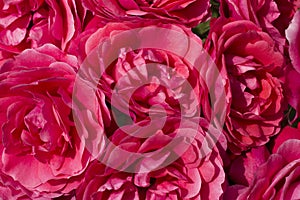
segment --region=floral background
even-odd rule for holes
[[[5,200],[16,199],[99,199],[118,200],[198,199],[279,200],[300,199],[300,9],[299,0],[139,0],[0,0],[0,160],[0,198]],[[186,34],[197,42],[198,47],[208,53],[222,79],[222,84],[214,86],[213,96],[218,97],[219,91],[225,91],[223,103],[212,101],[207,83],[185,58],[160,49],[136,49],[128,52],[120,51],[116,60],[109,65],[96,84],[95,98],[91,98],[76,82],[81,69],[88,63],[101,65],[101,56],[91,57],[98,44],[108,39],[115,40],[119,33],[134,29],[147,27],[164,28]],[[117,153],[111,143],[133,153],[152,153],[178,138],[186,141],[192,132],[196,132],[185,151],[178,154],[179,146],[171,148],[166,156],[160,154],[153,159],[132,160]],[[119,104],[118,118],[129,116],[133,124],[119,124],[114,117],[113,88],[117,86],[126,94],[131,87],[135,89],[128,101],[128,113],[122,111],[123,105]],[[210,128],[213,106],[221,107],[225,114],[224,124]],[[158,41],[175,44],[178,49],[185,47],[177,38],[159,35]],[[142,172],[141,166],[159,166],[171,159],[171,155],[177,155],[176,159],[167,165],[148,172]],[[151,69],[138,66],[152,63],[170,66],[169,71],[159,67]],[[151,79],[151,83],[135,87],[136,81]],[[118,163],[120,166],[116,169],[105,164],[104,160]],[[204,73],[207,78],[215,80],[208,66]],[[114,52],[109,48],[103,49],[105,55]],[[160,121],[164,121],[164,126],[156,128]],[[153,105],[158,105],[163,109],[154,110]],[[80,111],[80,116],[74,116],[74,110]],[[188,120],[182,121],[181,115],[188,116]],[[171,93],[170,89],[176,90],[181,95]],[[210,151],[203,153],[206,144]],[[134,173],[126,169],[134,167]],[[195,57],[201,52],[192,52]],[[150,137],[135,137],[146,134]]]

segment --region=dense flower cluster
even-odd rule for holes
[[[227,0],[0,0],[0,199],[108,199],[151,200],[162,199],[181,200],[218,199],[239,200],[300,199],[300,4],[300,0],[259,0],[249,1]]]

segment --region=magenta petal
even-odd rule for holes
[[[5,45],[12,46],[20,44],[24,39],[26,35],[27,31],[26,29],[29,24],[31,17],[30,15],[27,15],[17,19],[14,23],[9,26],[2,31],[0,33],[0,43],[4,44]]]
[[[286,195],[288,199],[300,199],[300,183],[298,183],[300,182],[296,183],[290,187],[288,191],[287,190],[287,195]]]
[[[253,181],[255,174],[255,173],[259,166],[263,164],[267,159],[269,155],[269,153],[266,147],[263,146],[258,148],[253,148],[250,152],[246,153],[246,157],[242,157],[242,156],[239,157],[235,160],[233,162],[229,172],[230,178],[236,183],[247,186],[248,185]]]
[[[287,88],[286,92],[287,94],[287,98],[290,105],[294,108],[300,113],[300,72],[299,74],[296,70],[292,69],[293,70],[287,70],[286,75],[286,79],[285,84]]]
[[[290,44],[290,46],[289,51],[293,66],[300,74],[300,11],[297,11],[289,27],[286,31],[287,38]]]
[[[300,158],[300,150],[299,152],[300,144],[300,140],[296,139],[291,139],[286,141],[278,148],[277,153],[278,154],[282,155],[282,156],[288,163],[296,160]]]
[[[272,151],[274,153],[276,153],[277,152],[279,147],[286,141],[290,139],[299,139],[300,141],[300,130],[289,126],[286,126],[278,136],[279,137],[276,137],[274,141],[274,145]]]
[[[56,60],[52,57],[52,56],[40,53],[33,49],[29,49],[27,50],[26,50],[21,54],[16,57],[17,63],[18,61],[19,66],[25,66],[30,68],[39,67],[43,67],[48,66]],[[40,59],[35,59],[38,57]]]
[[[5,153],[4,153],[2,158],[4,163],[4,172],[12,177],[23,185],[28,188],[33,188],[38,186],[42,183],[47,181],[52,178],[53,178],[53,176],[50,169],[47,165],[42,163],[38,161],[32,156],[28,155],[29,156],[21,156],[9,155]],[[22,173],[25,171],[27,173]]]
[[[132,10],[139,10],[139,8],[137,4],[134,0],[119,0],[119,2],[125,9]]]
[[[224,196],[224,200],[230,200],[239,199],[241,198],[237,198],[247,189],[245,186],[241,185],[234,185],[229,187],[228,186],[227,190],[225,190]]]

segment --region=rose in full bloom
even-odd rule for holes
[[[75,128],[71,113],[71,95],[78,64],[76,57],[68,55],[64,53],[52,44],[47,44],[36,49],[26,50],[14,58],[8,60],[0,67],[0,105],[1,109],[0,113],[1,153],[1,160],[0,164],[1,168],[1,184],[9,184],[4,194],[13,195],[18,195],[17,191],[35,199],[40,197],[49,198],[61,196],[70,192],[76,188],[80,181],[80,177],[87,165],[90,157],[79,138]],[[10,197],[5,196],[4,200]]]
[[[220,95],[223,91],[223,87],[215,87],[215,71],[219,72],[218,69],[207,69],[205,65],[201,66],[197,69],[185,60],[184,56],[193,54],[193,58],[199,56],[199,52],[193,52],[189,45],[190,43],[196,45],[198,49],[202,50],[202,43],[190,30],[182,26],[165,24],[158,24],[144,21],[140,23],[109,23],[86,38],[84,49],[77,51],[82,53],[77,57],[86,58],[82,64],[79,74],[86,74],[82,79],[83,83],[89,80],[96,87],[101,89],[101,92],[97,93],[97,99],[88,101],[78,100],[80,109],[91,108],[91,113],[101,112],[95,115],[105,119],[101,126],[110,126],[107,134],[112,134],[115,130],[107,118],[103,116],[109,113],[108,109],[102,106],[98,108],[94,106],[94,102],[105,102],[110,106],[115,107],[129,117],[129,121],[134,123],[149,119],[149,113],[160,116],[165,113],[169,116],[176,116],[193,117],[200,116],[210,120],[212,119],[212,106],[214,103],[214,114],[228,110],[228,104]],[[83,96],[87,96],[89,93],[81,94],[83,90],[88,92],[88,88],[80,89],[83,85],[79,83],[76,87],[74,97],[79,99]],[[152,48],[132,49],[134,45],[136,47],[144,43],[148,45],[158,44],[157,50]],[[117,91],[118,98],[118,102],[113,102],[113,92]],[[109,61],[108,66],[103,66],[107,59],[115,58],[113,62]],[[165,47],[171,45],[170,52],[162,50]],[[210,97],[214,95],[218,97],[214,102]],[[169,40],[160,40],[163,34]],[[89,120],[78,119],[80,124]],[[157,105],[161,106],[161,109],[152,109]],[[99,84],[92,81],[99,79]],[[93,149],[97,148],[91,143]],[[98,45],[107,41],[104,45]],[[95,121],[99,124],[99,119]],[[92,91],[90,96],[94,95]],[[181,37],[180,41],[177,37]],[[207,56],[203,60],[207,60]],[[178,53],[182,55],[176,55]]]
[[[241,185],[237,185],[231,186],[225,194],[225,199],[231,199],[244,200],[248,199],[252,200],[257,199],[267,200],[272,199],[299,199],[300,195],[299,188],[300,184],[299,180],[300,172],[300,156],[299,152],[300,142],[300,128],[285,127],[283,130],[275,140],[271,154],[266,161],[262,164],[255,166],[255,171],[253,171],[253,175],[249,182],[249,186]],[[254,165],[244,165],[244,170],[248,170]]]
[[[223,191],[222,185],[225,179],[224,172],[222,166],[222,160],[216,147],[205,158],[199,159],[201,156],[201,135],[204,134],[204,129],[199,129],[199,133],[196,137],[192,144],[182,156],[174,162],[164,168],[146,173],[129,173],[112,169],[99,162],[95,162],[90,165],[85,176],[84,182],[80,186],[76,192],[77,198],[86,200],[91,199],[107,199],[111,200],[116,199],[133,199],[137,200],[164,199],[184,200],[205,198],[210,199],[220,199],[222,195]],[[111,136],[111,141],[123,148],[129,151],[138,152],[151,152],[162,147],[172,140],[174,128],[166,128],[163,130],[159,130],[152,136],[143,141],[131,136],[124,137],[124,132],[119,129]],[[131,159],[118,154],[114,154],[114,150],[108,147],[107,155],[112,159],[117,159],[117,161],[122,163]],[[162,157],[155,160],[148,160],[148,165],[152,166],[162,162]],[[189,131],[196,131],[192,129],[188,131],[190,122],[185,122],[185,134],[189,134]],[[201,125],[207,126],[207,122],[204,120]],[[170,124],[176,124],[176,118]]]
[[[160,19],[160,21],[166,21],[178,23],[182,23],[189,26],[195,26],[202,20],[206,18],[209,12],[209,0],[194,0],[182,1],[184,0],[176,1],[166,0],[160,1],[156,0],[152,1],[132,0],[127,1],[121,0],[104,1],[98,0],[84,0],[84,5],[89,9],[102,18],[106,21],[121,21],[131,19],[135,19],[139,17],[146,18],[156,19]]]
[[[50,43],[54,44],[60,48],[65,49],[70,41],[81,29],[85,11],[83,9],[80,4],[76,3],[76,0],[69,1],[65,0],[26,0],[8,1],[0,0],[0,51],[1,49],[0,60],[19,53],[26,48],[34,48],[42,45],[46,43]]]
[[[266,31],[271,33],[272,37],[278,41],[282,47],[285,43],[285,39],[281,36],[279,32],[272,24],[280,15],[276,2],[272,0],[264,1],[265,0],[245,1],[241,2],[237,0],[231,1],[226,0],[222,2],[222,7],[221,11],[222,15],[228,17],[232,17],[236,19],[242,19],[251,21],[261,27]]]
[[[166,24],[158,24],[144,21],[138,24],[134,23],[110,23],[89,36],[85,42],[84,53],[81,57],[87,57],[80,68],[78,77],[80,81],[75,84],[74,102],[79,102],[78,126],[84,129],[80,132],[88,141],[88,148],[92,154],[98,156],[100,162],[95,162],[89,166],[84,182],[76,192],[79,199],[120,199],[124,198],[137,199],[198,199],[204,197],[215,199],[221,198],[224,175],[221,158],[216,143],[221,135],[220,130],[210,129],[211,104],[216,103],[209,101],[207,85],[199,74],[200,72],[187,61],[184,56],[191,54],[197,56],[201,52],[195,52],[190,50],[191,38],[195,38],[198,48],[202,49],[201,40],[193,35],[191,31],[183,26]],[[88,95],[87,90],[92,85],[90,94],[96,95],[83,103],[79,98]],[[104,127],[103,137],[97,133],[90,133],[97,128]],[[143,47],[158,43],[161,48]],[[166,51],[162,48],[170,45],[174,48]],[[172,37],[172,31],[183,38]],[[207,73],[214,71],[204,67],[203,71]],[[215,93],[218,94],[221,87],[217,87]],[[219,104],[222,109],[227,105]],[[175,54],[176,50],[184,54]],[[224,148],[223,141],[220,149]],[[104,140],[105,146],[102,146]]]
[[[283,64],[283,56],[275,47],[275,43],[271,37],[255,24],[250,21],[230,19],[226,19],[221,17],[212,24],[211,31],[206,41],[205,48],[210,54],[215,61],[218,67],[226,67],[230,83],[231,109],[226,121],[226,129],[229,146],[232,152],[238,153],[251,147],[262,145],[266,143],[270,137],[276,134],[280,131],[280,123],[283,116],[283,110],[285,109],[281,83],[276,77],[278,71],[280,71]]]
[[[264,30],[262,31],[268,32],[276,42],[279,49],[283,52],[283,48],[286,48],[285,30],[288,26],[290,21],[294,14],[298,3],[296,1],[268,0],[267,1],[263,0],[245,1],[234,0],[232,1],[226,0],[221,2],[221,7],[220,11],[222,16],[228,17],[232,17],[236,19],[240,19],[247,20],[251,21],[256,24]]]

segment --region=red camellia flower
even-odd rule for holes
[[[157,19],[160,19],[160,21],[166,21],[178,23],[182,23],[189,26],[195,26],[202,20],[206,18],[209,12],[209,0],[184,0],[176,1],[166,0],[160,1],[156,0],[152,1],[140,0],[131,0],[127,1],[121,0],[104,1],[98,0],[84,0],[84,4],[87,8],[91,10],[97,15],[107,21],[121,21],[131,19],[136,19],[137,17]]]
[[[260,199],[264,200],[275,199],[300,199],[300,184],[299,180],[300,172],[300,155],[299,151],[300,145],[300,129],[289,127],[285,127],[283,130],[275,140],[273,150],[272,148],[272,153],[269,157],[266,162],[260,165],[256,166],[256,170],[253,172],[254,176],[250,182],[249,186],[237,185],[231,186],[227,193],[226,191],[225,199],[249,200]],[[245,165],[243,167],[247,170],[253,166]]]
[[[71,95],[75,76],[77,69],[77,61],[76,57],[65,54],[53,45],[48,44],[34,50],[26,50],[14,58],[9,60],[2,65],[0,69],[0,104],[1,150],[1,184],[7,184],[9,185],[2,194],[4,199],[17,198],[18,193],[16,191],[22,192],[32,198],[48,198],[57,197],[68,193],[77,187],[80,180],[80,176],[86,167],[89,160],[89,154],[84,149],[84,145],[80,140],[74,126],[71,113]]]
[[[280,122],[283,117],[283,111],[285,107],[283,103],[283,97],[281,83],[275,76],[283,64],[283,57],[281,53],[276,50],[274,42],[270,36],[253,23],[249,21],[220,18],[212,24],[211,31],[206,42],[205,47],[215,61],[218,67],[226,67],[230,82],[231,94],[231,110],[226,122],[227,137],[229,143],[229,147],[233,152],[237,153],[248,148],[265,144],[270,137],[278,133],[280,129]]]
[[[0,60],[9,57],[14,54],[16,54],[27,48],[34,48],[42,45],[48,42],[54,44],[60,48],[65,49],[72,38],[80,31],[84,15],[84,11],[80,4],[76,4],[76,0],[69,1],[67,0],[26,0],[6,1],[0,0],[0,47],[1,51],[0,56]]]

